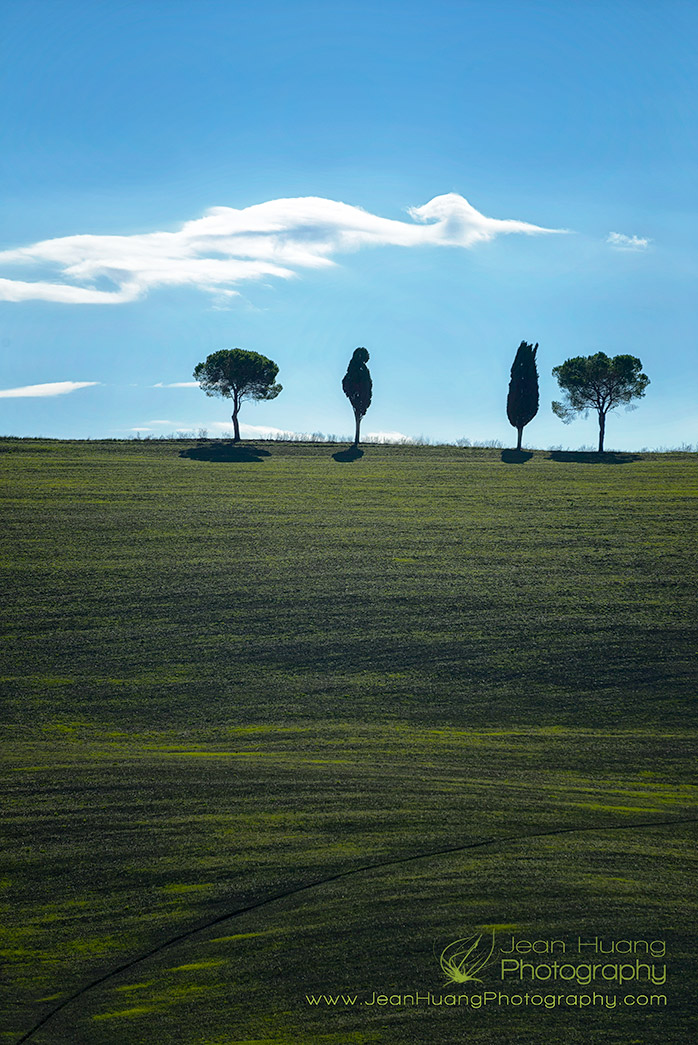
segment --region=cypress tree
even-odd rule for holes
[[[372,393],[372,381],[366,363],[369,358],[369,353],[364,347],[360,347],[355,350],[349,363],[347,371],[342,383],[342,387],[345,394],[349,399],[353,409],[355,418],[355,430],[354,447],[358,447],[360,435],[360,422],[371,403]]]
[[[537,415],[539,404],[539,389],[536,357],[538,343],[534,346],[522,341],[517,351],[511,370],[511,375],[507,400],[507,414],[510,424],[517,429],[518,437],[516,450],[521,450],[523,428]]]

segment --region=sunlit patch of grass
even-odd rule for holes
[[[141,1005],[117,1011],[97,1014],[92,1016],[93,1021],[97,1022],[123,1018],[128,1019],[141,1018],[157,1011],[157,1007],[153,1005]]]
[[[111,988],[116,992],[128,992],[144,990],[148,989],[152,985],[153,981],[149,980]]]
[[[663,812],[662,808],[658,808],[651,806],[634,806],[636,807],[587,802],[578,802],[574,804],[580,808],[585,808],[598,811],[619,813],[632,814],[640,813],[642,814],[659,813]]]
[[[194,971],[203,970],[219,966],[225,964],[224,960],[220,959],[221,960],[207,960],[170,967],[170,972]]]
[[[80,956],[86,956],[95,957],[119,951],[121,944],[118,938],[114,936],[105,936],[86,939],[74,939],[65,941],[61,948],[64,954]]]

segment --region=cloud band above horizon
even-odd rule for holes
[[[37,242],[30,246],[0,252],[0,265],[20,268],[39,268],[38,280],[0,277],[0,300],[17,302],[35,300],[74,304],[118,304],[137,300],[159,286],[189,286],[230,298],[239,292],[232,288],[243,282],[271,277],[290,279],[301,270],[334,266],[332,255],[351,252],[370,246],[447,246],[469,248],[501,235],[515,233],[534,235],[566,232],[512,219],[502,220],[483,216],[463,197],[452,192],[408,211],[412,222],[383,218],[352,205],[315,196],[274,200],[241,209],[214,207],[201,218],[188,221],[177,232],[155,232],[128,236],[106,235],[76,235]]]

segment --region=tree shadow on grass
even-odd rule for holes
[[[219,463],[245,463],[260,462],[266,457],[271,456],[270,452],[251,445],[247,445],[223,442],[217,442],[204,445],[199,445],[180,451],[179,457],[195,460]]]
[[[336,452],[332,456],[334,460],[340,463],[350,463],[363,457],[364,451],[354,445],[341,451]]]
[[[530,452],[522,450],[508,449],[501,452],[501,459],[504,463],[515,464],[522,464],[532,458],[533,454]]]
[[[621,464],[630,463],[640,459],[639,455],[633,454],[612,452],[576,451],[578,452],[564,451],[552,451],[548,459],[560,462],[603,464]]]

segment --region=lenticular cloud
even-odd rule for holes
[[[341,202],[315,197],[279,199],[241,209],[214,207],[201,218],[187,222],[177,232],[156,232],[127,236],[101,235],[76,235],[38,242],[30,246],[0,252],[0,299],[10,301],[40,300],[76,304],[115,304],[137,300],[158,286],[189,286],[227,297],[239,293],[233,288],[244,282],[272,277],[289,279],[303,270],[333,266],[333,256],[367,247],[392,246],[415,247],[436,245],[469,248],[505,233],[538,234],[560,232],[517,220],[501,220],[483,216],[460,195],[447,193],[408,211],[410,221],[387,219]],[[28,269],[37,277],[26,279]]]

